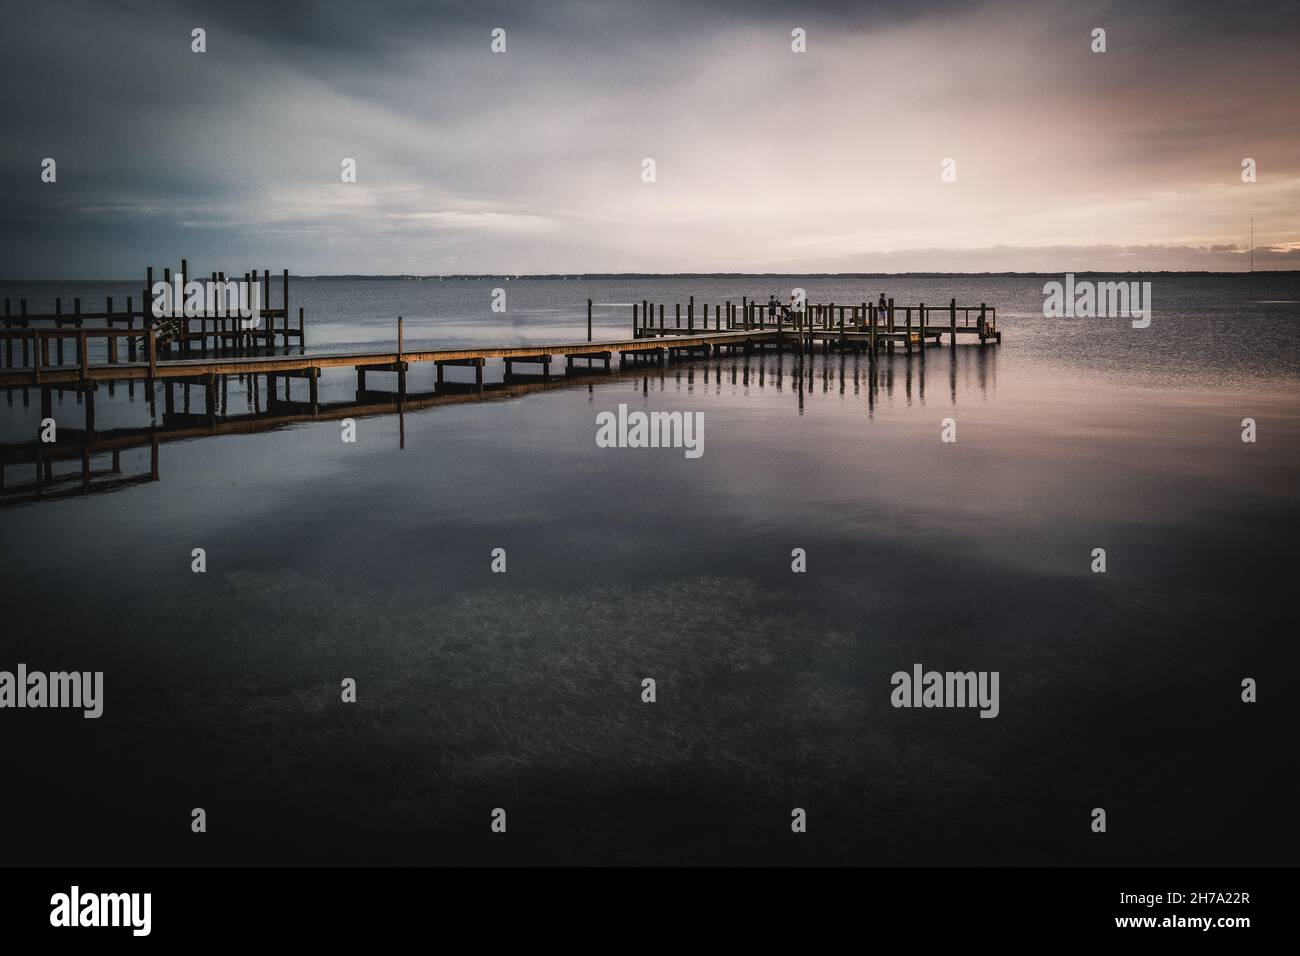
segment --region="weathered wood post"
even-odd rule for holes
[[[181,273],[177,281],[180,286],[181,291],[182,307],[178,313],[174,315],[174,322],[179,322],[184,331],[181,341],[180,350],[183,355],[188,355],[190,348],[189,334],[190,330],[190,321],[184,310],[183,305],[185,295],[184,286],[189,277],[188,260],[182,257],[181,264]],[[188,384],[185,385],[186,394],[188,398]]]
[[[116,364],[117,360],[117,338],[111,334],[106,338],[107,352],[107,361],[111,364]],[[113,298],[108,296],[106,310],[108,317],[108,328],[112,331],[114,327],[113,322]],[[110,379],[110,392],[112,387],[112,383]]]
[[[955,297],[950,300],[949,312],[950,310],[950,347],[955,347],[956,341],[956,331],[957,327]]]
[[[181,306],[178,310],[175,306],[175,298],[173,293],[169,291],[173,305],[172,312],[172,327],[174,336],[179,332],[179,339],[176,349],[183,355],[189,355],[189,342],[190,322],[184,311],[185,289],[185,283],[189,278],[188,259],[181,259],[181,268],[175,279],[180,288],[181,296]],[[185,393],[188,394],[188,386]]]
[[[287,351],[289,345],[290,317],[289,294],[289,270],[285,267],[282,271],[282,302],[284,317],[283,329],[284,333],[284,345]]]
[[[912,343],[911,339],[912,331],[912,310],[910,306],[905,309],[905,340],[906,352],[910,354],[912,350]]]
[[[689,297],[687,314],[688,318],[688,332],[693,332],[694,328],[694,299],[693,295]]]
[[[270,308],[270,277],[269,268],[263,268],[263,283],[262,302],[269,312]],[[275,341],[275,332],[273,319],[268,314],[266,324],[266,347],[273,352]]]
[[[638,315],[638,305],[633,302],[632,323],[633,339],[639,338]]]
[[[75,326],[79,331],[82,327],[81,310],[81,301],[80,297],[74,297],[74,304]],[[79,356],[78,361],[80,365],[82,361],[80,354],[84,344],[84,340],[79,336],[77,341]],[[62,337],[59,338],[59,364],[63,365],[62,346]]]
[[[300,345],[300,353],[305,352],[304,321],[304,308],[299,306],[298,313],[298,337]]]
[[[681,307],[680,303],[675,303],[675,328],[680,331],[681,325]],[[620,363],[622,360],[620,357]]]
[[[26,368],[29,364],[29,347],[27,335],[22,338],[22,366]],[[20,314],[23,319],[21,325],[25,329],[29,326],[25,318],[27,314],[26,298],[20,298]],[[31,347],[32,351],[31,358],[33,362],[38,361],[39,355],[36,348],[35,340],[33,339]]]
[[[978,332],[981,346],[986,344],[986,308],[985,303],[981,303],[978,321]]]
[[[878,342],[876,316],[875,312],[876,306],[872,303],[867,306],[868,331],[869,337],[869,355],[874,358],[876,354]]]
[[[587,341],[592,342],[592,301],[589,297],[587,300]]]
[[[242,331],[238,332],[241,347],[251,349],[255,344],[252,337],[254,333],[250,330],[246,329],[242,321],[236,321],[236,327]],[[250,274],[246,271],[243,276],[243,281],[246,287],[250,287]]]
[[[404,341],[404,322],[403,317],[399,316],[397,330],[397,354],[396,363],[400,366],[402,360]]]
[[[61,335],[56,342],[57,365],[63,365],[63,343]],[[62,316],[61,305],[61,298],[56,297],[55,304],[55,312],[56,316]],[[55,319],[55,328],[60,330],[63,326],[61,317]]]

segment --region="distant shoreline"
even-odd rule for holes
[[[669,279],[761,279],[779,277],[810,277],[828,279],[904,278],[1026,278],[1059,277],[1065,272],[1024,272],[1010,271],[988,272],[914,272],[766,272],[582,273],[520,274],[489,273],[437,275],[395,274],[290,274],[291,279],[302,281],[378,281],[395,280],[418,281],[602,281]],[[1100,270],[1074,270],[1073,274],[1079,276],[1113,276],[1226,277],[1300,275],[1300,270],[1262,269],[1253,272],[1196,270],[1142,270],[1122,271]],[[127,278],[73,279],[43,278],[3,278],[0,282],[11,283],[39,282],[95,283],[118,282],[138,282],[138,277]]]

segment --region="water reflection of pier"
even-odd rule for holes
[[[150,425],[96,430],[92,404],[87,403],[85,428],[58,425],[56,442],[29,441],[0,443],[0,506],[120,490],[159,479],[160,445],[217,436],[255,434],[304,423],[393,415],[399,417],[399,447],[405,447],[405,415],[447,405],[505,400],[552,389],[594,388],[597,381],[614,386],[636,386],[643,395],[674,390],[770,389],[795,398],[798,414],[821,395],[862,401],[870,419],[881,402],[905,401],[908,406],[933,401],[938,383],[940,404],[958,405],[959,381],[985,398],[990,387],[996,388],[996,350],[947,350],[946,360],[905,353],[882,361],[853,351],[812,355],[784,352],[715,354],[667,365],[649,359],[610,369],[595,363],[570,365],[563,376],[511,372],[504,381],[485,382],[481,366],[470,370],[475,381],[452,381],[440,370],[433,391],[407,391],[404,377],[397,391],[362,388],[345,401],[320,402],[316,376],[302,383],[292,374],[218,376],[208,382],[157,381],[153,390],[140,389],[152,414]],[[122,453],[149,449],[149,469],[123,475]],[[41,387],[42,418],[52,417],[54,388]],[[158,415],[157,392],[163,392],[162,415]],[[120,405],[136,404],[133,390]],[[75,462],[75,470],[57,467]]]

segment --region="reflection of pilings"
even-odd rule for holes
[[[796,392],[802,393],[805,373],[804,358],[802,351],[794,353],[795,357],[792,366],[790,376],[791,384],[791,388]]]
[[[956,348],[950,348],[949,353],[950,358],[949,373],[950,397],[950,402],[953,406],[957,404],[957,368],[958,354]]]
[[[83,390],[84,429],[58,428],[59,441],[49,447],[38,441],[0,446],[0,468],[6,465],[37,466],[35,489],[56,482],[55,462],[75,459],[81,466],[71,480],[100,475],[85,458],[149,442],[266,430],[293,423],[370,414],[399,414],[399,446],[405,444],[404,413],[434,405],[505,398],[540,389],[574,387],[570,377],[488,385],[483,391],[468,383],[445,383],[436,392],[408,395],[402,374],[397,392],[367,391],[350,402],[319,403],[318,369],[270,373],[266,387],[268,406],[263,412],[259,376],[239,374],[249,385],[250,412],[243,416],[230,416],[229,377],[224,375],[155,381],[155,386],[171,392],[169,414],[161,420],[152,415],[152,426],[141,430],[117,429],[100,435],[95,429],[97,394],[90,386]],[[716,354],[695,366],[686,361],[672,367],[640,362],[636,371],[602,373],[612,380],[622,379],[647,397],[654,381],[662,393],[671,379],[677,390],[694,391],[697,371],[712,383],[715,395],[721,393],[724,360]],[[913,375],[918,399],[923,404],[925,367],[918,356],[863,361],[857,352],[852,356],[855,397],[866,375],[868,417],[873,417],[882,385],[892,402],[895,362],[904,362],[905,388],[910,403]],[[792,384],[800,414],[804,413],[819,370],[825,396],[838,369],[841,397],[847,393],[848,353],[841,353],[838,364],[819,352],[809,355],[795,350],[790,353]],[[962,380],[983,391],[995,383],[997,350],[949,350],[949,399],[955,404],[959,361],[964,363]],[[175,387],[187,388],[191,384],[203,387],[204,415],[175,414]],[[729,364],[732,384],[741,383],[746,394],[754,378],[754,356],[742,352]],[[758,385],[765,388],[767,365],[775,364],[775,388],[785,389],[786,355],[779,350],[775,356],[758,359]],[[37,385],[42,419],[55,416],[57,385]],[[288,376],[307,377],[310,401],[291,401],[295,389]],[[286,379],[282,399],[274,381],[276,375]],[[103,491],[104,482],[91,481],[92,492]],[[592,388],[586,379],[601,371],[584,372],[582,384]],[[0,490],[6,477],[0,469]],[[151,475],[157,462],[151,459]]]

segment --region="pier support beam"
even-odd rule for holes
[[[503,360],[505,364],[505,374],[508,379],[514,375],[513,364],[536,364],[541,365],[541,374],[544,381],[549,381],[552,356],[547,354],[543,355],[504,356]]]

